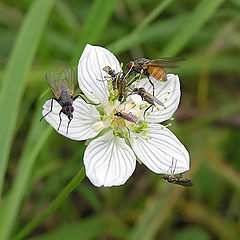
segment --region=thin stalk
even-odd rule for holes
[[[83,166],[80,170],[74,177],[70,182],[58,195],[42,214],[41,214],[24,227],[21,232],[19,232],[14,238],[13,236],[13,240],[19,240],[23,239],[30,233],[40,224],[49,216],[61,206],[61,205],[71,193],[81,182],[84,179],[85,175],[85,170]]]

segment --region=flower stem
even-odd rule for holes
[[[40,215],[25,226],[17,235],[13,237],[13,240],[19,240],[24,238],[30,233],[49,216],[60,207],[60,206],[64,201],[70,194],[79,184],[84,178],[85,176],[85,170],[83,166],[80,170],[74,177],[70,182],[58,195],[42,214]]]

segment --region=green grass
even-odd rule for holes
[[[122,1],[118,0],[70,1],[37,0],[31,1],[15,1],[5,0],[0,3],[0,101],[1,117],[0,134],[1,138],[0,151],[0,240],[13,239],[80,239],[127,239],[171,239],[176,240],[201,239],[237,239],[240,235],[238,228],[240,196],[239,191],[240,167],[239,130],[239,77],[240,73],[238,65],[239,57],[238,1],[208,0],[197,1],[151,0]],[[86,43],[104,46],[111,50],[124,63],[139,57],[185,56],[187,60],[174,72],[180,75],[182,93],[180,106],[171,129],[189,150],[191,158],[191,169],[185,176],[190,176],[195,185],[190,189],[172,185],[165,182],[142,165],[138,165],[134,174],[124,186],[110,188],[95,188],[84,176],[82,159],[85,147],[83,142],[71,141],[58,134],[44,121],[40,122],[42,106],[45,100],[51,98],[50,92],[43,93],[48,87],[44,77],[46,71],[60,72],[63,68],[70,65],[76,71],[78,60]]]

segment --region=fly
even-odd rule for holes
[[[52,72],[47,72],[45,75],[46,80],[54,96],[51,101],[51,106],[50,111],[43,116],[40,120],[40,121],[48,115],[52,110],[53,104],[53,100],[55,100],[60,104],[62,108],[60,112],[59,113],[59,117],[60,119],[57,131],[59,131],[62,120],[61,115],[61,113],[65,114],[68,118],[69,119],[67,127],[67,131],[66,134],[68,134],[68,131],[69,125],[73,118],[74,107],[72,106],[74,101],[79,95],[73,97],[74,93],[74,73],[72,69],[68,67],[64,69],[60,75],[58,75]]]
[[[171,169],[171,174],[169,175],[164,175],[163,179],[169,182],[170,183],[181,185],[187,187],[192,187],[193,185],[192,181],[190,180],[192,179],[186,178],[184,180],[182,174],[174,175],[175,169],[176,169],[176,165],[177,161],[176,161],[174,170],[173,171],[172,173],[172,168],[174,160],[174,158],[172,158],[172,166],[170,167]]]
[[[149,93],[143,88],[142,87],[140,88],[134,88],[132,92],[133,93],[140,95],[142,99],[143,100],[149,103],[150,105],[149,107],[148,106],[144,112],[144,117],[147,111],[150,107],[156,106],[157,105],[155,104],[160,105],[164,107],[164,104],[158,99],[154,96]]]
[[[138,117],[130,113],[117,112],[116,110],[116,113],[114,115],[130,122],[136,123],[138,121]]]
[[[130,61],[127,65],[127,67],[131,73],[133,71],[137,73],[142,73],[146,76],[148,77],[150,83],[153,87],[153,96],[154,94],[154,87],[153,83],[150,79],[150,75],[151,76],[157,80],[163,81],[163,82],[167,81],[167,76],[166,72],[164,68],[178,68],[179,66],[172,63],[185,60],[185,58],[176,57],[172,58],[168,58],[150,59],[145,58],[141,58],[134,60],[136,61]]]
[[[124,96],[126,87],[126,81],[125,74],[124,72],[120,72],[116,73],[110,66],[106,66],[102,69],[110,75],[111,81],[113,88],[113,90],[117,89],[118,91],[118,100],[121,102]]]

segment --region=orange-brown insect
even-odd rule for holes
[[[127,65],[130,74],[134,71],[137,73],[142,73],[147,76],[149,81],[153,88],[153,96],[154,94],[154,85],[149,76],[151,76],[157,80],[163,81],[163,82],[167,81],[167,76],[166,72],[163,68],[178,68],[179,66],[175,64],[173,64],[174,62],[181,61],[185,60],[185,58],[180,58],[176,57],[174,58],[166,58],[152,59],[152,60],[145,58],[140,58],[134,61],[130,61]]]
[[[140,74],[143,69],[143,74],[147,76],[149,79],[149,76],[151,76],[157,80],[163,81],[167,81],[166,70],[165,72],[164,68],[178,68],[179,66],[172,63],[185,60],[185,58],[173,57],[175,58],[166,58],[152,59],[152,60],[145,58],[140,58],[134,61],[132,61],[127,64],[127,68],[132,71],[132,70]]]

